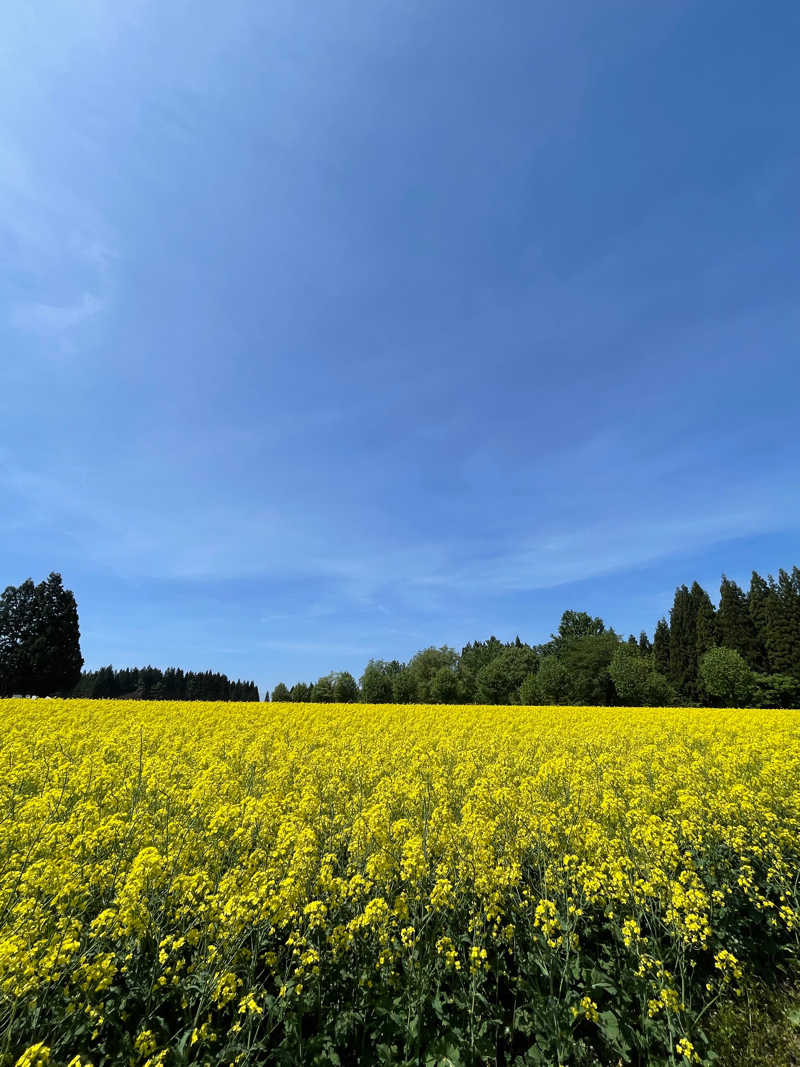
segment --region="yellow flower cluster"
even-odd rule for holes
[[[137,966],[137,945],[154,944],[152,989],[204,989],[204,1023],[192,1016],[191,1043],[208,1043],[224,1028],[215,1012],[228,1010],[257,1026],[265,988],[250,986],[242,949],[255,929],[269,949],[258,960],[287,1002],[337,962],[372,945],[381,983],[412,960],[425,931],[434,928],[432,953],[447,973],[475,982],[510,955],[523,928],[544,952],[577,953],[589,923],[615,924],[633,973],[649,984],[643,1001],[652,1017],[682,1011],[672,975],[652,954],[651,939],[665,930],[681,953],[714,952],[716,923],[736,901],[743,901],[771,927],[786,933],[800,929],[796,876],[800,823],[800,713],[788,711],[169,703],[0,700],[0,918],[0,994],[24,1011],[46,988],[62,990],[71,1016],[88,1018],[101,1038],[111,1011],[104,998]],[[46,1064],[50,1054],[43,1031],[28,1033],[20,1064]],[[724,949],[713,956],[720,983],[735,983],[742,975],[740,960]],[[139,1057],[152,1056],[159,1046],[145,1019],[130,1021]],[[592,1022],[598,1018],[596,1001],[585,995],[574,1014]],[[686,1037],[676,1051],[689,1060],[694,1050]]]

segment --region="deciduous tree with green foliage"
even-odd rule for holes
[[[620,645],[614,652],[608,669],[615,688],[618,699],[621,704],[632,706],[640,706],[645,704],[648,679],[652,667],[647,659],[642,655],[637,646],[632,647],[629,643]]]
[[[314,702],[319,703],[331,703],[335,701],[334,684],[334,677],[332,673],[319,678],[314,685],[312,696]]]
[[[614,630],[605,630],[600,633],[592,634],[570,641],[559,657],[567,676],[570,702],[579,705],[610,705],[615,702],[616,692],[608,669],[614,654],[621,642]]]
[[[436,671],[431,680],[429,688],[430,702],[437,704],[447,704],[458,703],[460,698],[460,691],[459,680],[456,673],[449,666],[442,666]]]
[[[353,676],[350,672],[345,671],[337,674],[334,686],[335,699],[337,703],[356,703],[360,698],[360,692],[357,684]]]
[[[362,700],[366,703],[391,703],[393,699],[393,678],[387,669],[387,665],[384,661],[376,660],[370,660],[366,667],[360,680],[360,684]]]
[[[458,673],[459,659],[458,653],[453,649],[447,646],[437,648],[432,646],[419,652],[409,661],[407,669],[414,681],[415,691],[415,699],[422,703],[432,702],[431,693],[431,686],[434,675],[442,668],[450,670],[454,675]]]
[[[521,684],[520,689],[520,704],[524,706],[532,706],[538,704],[540,695],[537,685],[537,674],[532,672],[526,676]]]
[[[566,668],[555,655],[544,656],[540,662],[538,670],[535,676],[535,692],[538,698],[535,703],[543,705],[555,705],[568,704],[570,700],[570,690],[569,679]]]
[[[493,634],[487,641],[479,641],[471,642],[464,646],[459,657],[458,668],[458,674],[462,699],[466,702],[472,702],[477,700],[477,678],[481,669],[502,653],[506,646]]]
[[[745,660],[738,651],[720,646],[710,650],[703,655],[699,663],[699,677],[703,691],[716,704],[727,707],[739,707],[746,706],[750,698],[753,687],[753,675]]]
[[[529,646],[515,644],[505,648],[494,658],[480,669],[477,676],[476,699],[481,704],[506,704],[519,702],[520,696],[519,689],[524,679],[537,669],[537,655]]]
[[[638,648],[634,651],[629,645],[620,645],[615,651],[608,669],[615,688],[619,703],[631,706],[661,706],[669,704],[673,695],[666,677],[655,669],[652,654],[643,654]]]
[[[412,673],[404,666],[400,671],[393,675],[392,679],[393,695],[393,702],[402,704],[414,703],[416,699],[416,681]]]

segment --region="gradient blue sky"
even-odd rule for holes
[[[54,0],[46,5],[4,4],[0,22],[0,586],[59,570],[78,600],[86,665],[176,665],[255,679],[261,687],[362,667],[371,656],[407,658],[420,648],[489,636],[544,641],[566,607],[598,613],[621,632],[652,630],[680,582],[700,579],[716,599],[721,571],[741,581],[800,562],[800,222],[799,9],[796,3],[485,2],[257,2]]]

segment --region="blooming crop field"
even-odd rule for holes
[[[8,700],[0,709],[0,1064],[148,1064],[588,1064],[708,1062],[707,1020],[719,999],[732,998],[749,972],[767,974],[798,957],[800,842],[800,712],[643,709],[214,704]]]

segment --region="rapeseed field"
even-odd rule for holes
[[[800,711],[234,704],[0,700],[0,1067],[17,1065],[348,1064],[596,1064],[712,1062],[709,1015],[752,975],[771,976],[798,959],[800,908]]]

